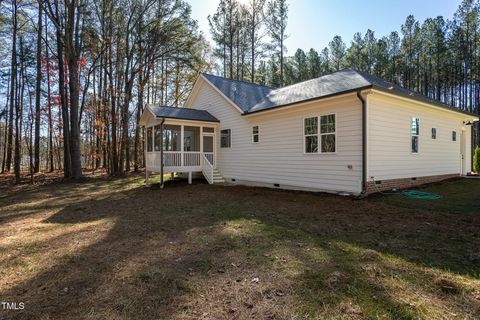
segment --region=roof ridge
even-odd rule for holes
[[[285,86],[277,88],[271,88],[274,90],[278,90],[283,89],[297,85],[312,81],[317,80],[321,78],[335,74],[341,72],[348,70],[350,70],[358,73],[358,71],[352,68],[344,68],[339,70],[325,74],[315,78],[310,79],[295,83]],[[364,80],[365,80],[370,83],[371,82],[364,78]]]
[[[248,81],[245,80],[233,79],[225,77],[212,74],[204,72],[200,73],[203,75],[211,76],[227,80],[229,81],[240,82],[251,85],[259,86],[264,87],[270,89],[276,89],[269,86]]]

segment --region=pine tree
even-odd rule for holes
[[[288,19],[288,5],[286,0],[271,0],[267,5],[267,22],[268,28],[272,42],[272,49],[278,57],[279,68],[280,76],[280,85],[282,86],[284,83],[284,55],[286,51],[285,45],[284,43],[287,38],[286,30]]]

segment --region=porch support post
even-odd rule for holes
[[[192,171],[189,171],[188,174],[188,183],[191,184],[192,184]]]
[[[145,171],[146,175],[145,182],[148,187],[149,185],[149,178],[150,174],[149,170],[146,169]]]
[[[200,138],[199,136],[200,142],[200,153],[202,159],[203,149],[203,126],[200,126]]]
[[[164,162],[163,143],[163,126],[165,119],[162,119],[162,121],[160,125],[160,167],[160,188],[163,189],[164,185],[164,180],[163,176],[164,172],[163,173]]]
[[[181,165],[183,168],[184,164],[184,125],[181,125]]]

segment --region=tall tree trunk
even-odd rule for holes
[[[14,160],[14,166],[15,180],[18,185],[21,181],[20,172],[21,167],[21,139],[22,123],[23,103],[24,85],[23,76],[24,66],[23,62],[24,58],[23,41],[22,35],[20,38],[20,71],[21,69],[19,82],[21,82],[20,87],[18,99],[16,104],[15,131],[15,137]]]
[[[42,7],[40,4],[38,7],[38,25],[37,42],[36,65],[36,80],[35,115],[35,131],[34,154],[34,171],[35,173],[39,172],[40,164],[40,99],[41,95],[42,67],[41,63],[42,41]]]
[[[53,127],[52,111],[51,102],[51,95],[50,72],[50,62],[48,46],[48,25],[45,20],[45,48],[46,66],[47,88],[47,101],[48,123],[48,159],[49,169],[48,167],[49,172],[54,172],[54,162],[53,141],[53,132],[54,134]]]
[[[140,117],[143,111],[143,106],[144,88],[145,86],[143,76],[143,72],[144,68],[142,66],[140,69],[138,83],[138,96],[137,101],[136,124],[135,132],[134,151],[134,172],[138,172],[139,168],[139,157],[140,137],[140,124],[139,126]]]
[[[80,147],[81,141],[80,141],[79,110],[79,77],[78,62],[80,53],[79,42],[79,35],[80,31],[79,20],[81,16],[80,10],[83,10],[77,1],[71,1],[67,8],[67,22],[65,26],[65,52],[67,61],[69,80],[68,85],[69,91],[70,113],[70,151],[72,175],[72,179],[80,179],[82,175],[81,152]]]
[[[5,109],[5,116],[6,122],[5,120],[4,135],[3,153],[2,164],[1,173],[5,172],[6,159],[7,149],[7,141],[8,131],[9,125],[8,127],[9,120],[9,116],[8,112],[10,96],[10,79],[11,75],[9,75],[9,80],[8,82],[6,102]]]
[[[11,73],[10,84],[10,102],[7,141],[6,169],[6,171],[10,171],[11,167],[12,158],[13,136],[13,130],[14,108],[16,111],[15,101],[16,103],[16,91],[17,69],[17,65],[16,44],[18,23],[17,18],[17,0],[12,0],[12,19],[13,23],[12,32]]]
[[[69,121],[70,123],[68,108],[68,101],[66,96],[65,83],[64,55],[64,45],[62,41],[62,36],[61,31],[57,26],[56,35],[57,52],[58,66],[58,88],[60,97],[61,107],[61,111],[63,143],[63,162],[64,178],[72,178],[71,152],[70,151],[70,138]],[[56,12],[56,13],[58,17],[58,12]]]

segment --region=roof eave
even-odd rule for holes
[[[218,123],[221,122],[217,119],[218,120],[202,120],[191,118],[180,118],[165,116],[156,116],[156,119],[169,119],[181,121],[188,121],[205,122],[214,123]]]

